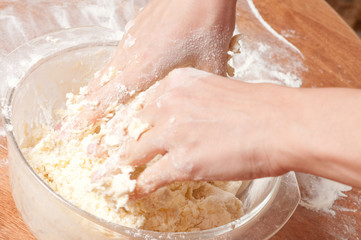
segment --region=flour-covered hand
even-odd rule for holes
[[[148,88],[157,80],[161,79],[175,68],[186,67],[192,67],[225,76],[227,57],[227,52],[234,28],[235,22],[235,0],[201,0],[197,1],[191,0],[180,1],[176,0],[153,0],[132,20],[127,24],[124,35],[117,49],[113,58],[96,79],[89,84],[89,92],[85,99],[90,103],[97,103],[96,106],[90,104],[84,107],[79,116],[74,121],[73,126],[77,129],[81,129],[94,123],[103,116],[110,104],[125,102],[133,95]]]
[[[156,86],[147,91],[144,107],[139,113],[137,117],[152,126],[137,140],[130,140],[121,161],[128,164],[138,166],[144,165],[159,154],[163,156],[143,171],[139,177],[136,192],[137,197],[154,191],[158,188],[176,181],[184,181],[191,180],[198,181],[231,180],[252,179],[261,177],[278,175],[285,172],[279,162],[273,158],[279,147],[278,128],[282,121],[282,117],[278,107],[282,105],[282,99],[278,95],[278,100],[272,97],[272,89],[276,86],[249,84],[244,83],[190,68],[174,70]]]

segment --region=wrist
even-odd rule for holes
[[[262,116],[260,113],[259,118],[263,118],[267,120],[262,125],[264,126],[260,133],[263,137],[264,152],[268,162],[269,170],[270,175],[275,176],[283,174],[290,171],[294,171],[302,161],[302,157],[304,153],[304,149],[299,143],[301,137],[299,133],[303,124],[299,123],[299,114],[303,115],[298,109],[299,102],[303,101],[303,95],[296,89],[271,85],[272,84],[267,84],[263,87],[259,87],[260,91],[256,95],[263,101]]]
[[[174,5],[178,11],[182,11],[182,9],[186,11],[188,15],[192,15],[196,13],[198,18],[202,21],[199,22],[209,21],[209,25],[225,25],[232,24],[232,33],[234,26],[235,22],[235,18],[236,6],[237,0],[185,0],[181,1],[177,0],[173,0]],[[168,0],[166,0],[166,1],[168,5]]]
[[[287,126],[283,134],[283,156],[282,161],[285,170],[291,170],[309,173],[338,181],[355,186],[361,186],[359,175],[361,171],[361,143],[359,139],[361,135],[360,124],[361,114],[355,109],[359,109],[361,100],[360,91],[349,89],[296,89],[290,96],[290,101],[294,102],[294,108],[289,111],[288,115],[293,116],[285,125]]]
[[[320,145],[322,140],[315,138],[317,134],[319,139],[322,135],[319,126],[322,121],[318,115],[319,110],[317,110],[318,106],[310,95],[308,89],[284,89],[283,100],[278,103],[279,113],[280,111],[279,120],[280,124],[277,125],[275,136],[276,136],[274,148],[276,149],[274,162],[275,160],[284,172],[293,171],[312,173],[319,172],[318,168],[321,168],[323,151]]]

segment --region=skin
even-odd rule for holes
[[[85,98],[91,102],[99,101],[99,105],[95,108],[90,106],[84,108],[71,128],[82,129],[89,125],[93,124],[103,116],[109,104],[116,102],[121,103],[125,102],[133,95],[150,87],[154,82],[163,78],[174,68],[185,67],[192,67],[224,76],[226,72],[227,52],[234,29],[235,23],[235,10],[236,0],[200,0],[196,1],[192,0],[153,0],[136,16],[126,28],[126,32],[119,45],[112,60],[104,69],[98,78],[93,80],[89,85],[89,93]]]
[[[158,154],[163,154],[162,158],[143,172],[137,179],[136,197],[141,197],[175,181],[200,180],[208,181],[219,180],[241,180],[280,175],[289,171],[299,171],[317,175],[358,187],[361,187],[360,175],[361,171],[361,129],[360,125],[361,111],[357,111],[361,102],[361,91],[354,89],[294,89],[267,84],[249,84],[215,75],[207,75],[195,69],[176,69],[164,78],[157,87],[147,92],[146,103],[138,117],[143,121],[151,124],[152,128],[141,136],[140,140],[129,142],[123,161],[136,166],[145,164]]]
[[[97,121],[104,113],[108,105],[113,102],[126,102],[131,96],[132,92],[136,93],[144,90],[160,79],[159,85],[147,92],[146,102],[138,117],[143,121],[151,124],[152,128],[143,134],[137,141],[133,140],[126,144],[127,149],[121,162],[137,166],[147,163],[158,153],[164,156],[138,176],[135,197],[141,197],[175,181],[199,180],[239,180],[278,175],[291,171],[306,172],[335,180],[361,188],[361,140],[360,112],[361,92],[355,89],[293,89],[267,84],[248,84],[222,77],[226,69],[227,51],[234,25],[235,0],[183,0],[153,0],[134,20],[134,24],[125,35],[112,60],[96,80],[90,83],[87,100],[100,102],[96,109],[84,108],[74,126],[80,129]],[[197,68],[215,74],[207,74],[202,71],[183,67]],[[105,76],[110,76],[108,81],[101,83]],[[118,91],[124,85],[127,91]]]

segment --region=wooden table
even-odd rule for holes
[[[295,30],[297,36],[287,38],[303,53],[308,71],[303,74],[303,87],[328,87],[332,86],[343,87],[354,87],[361,88],[361,42],[356,35],[323,0],[258,0],[254,2],[263,17],[277,32],[290,29]],[[346,193],[347,196],[336,201],[332,209],[336,215],[315,212],[299,206],[289,221],[272,239],[361,239],[361,189],[354,189]],[[17,211],[12,198],[9,184],[6,149],[0,147],[0,239],[16,240],[21,239],[35,239],[26,227]],[[5,146],[5,138],[0,138],[0,144]]]

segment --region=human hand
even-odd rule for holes
[[[257,84],[248,84],[189,68],[174,70],[157,85],[147,91],[143,108],[136,117],[143,122],[150,124],[151,128],[147,131],[137,140],[130,140],[125,143],[125,149],[119,163],[141,166],[149,162],[156,156],[162,154],[161,158],[142,172],[137,181],[136,196],[142,196],[152,192],[161,187],[175,181],[200,180],[208,181],[221,180],[239,180],[278,175],[287,172],[274,156],[279,148],[279,138],[278,130],[283,120],[279,106],[284,105],[281,95],[274,97],[270,94],[275,86]],[[112,172],[112,168],[107,171]]]
[[[176,0],[153,0],[130,22],[113,58],[96,79],[89,84],[89,91],[85,99],[90,103],[97,103],[97,106],[84,106],[79,116],[72,120],[75,129],[80,129],[93,124],[102,117],[110,104],[124,102],[138,92],[145,90],[157,80],[161,79],[169,73],[172,69],[182,67],[192,67],[225,76],[227,57],[227,52],[234,28],[235,22],[235,0],[201,0],[197,1],[191,0],[180,1]]]
[[[359,135],[361,137],[360,122],[361,114],[359,110],[361,99],[360,90],[331,88],[325,89],[294,89],[268,84],[249,84],[229,79],[192,69],[179,69],[173,71],[158,84],[147,91],[143,109],[138,112],[136,119],[151,127],[134,140],[125,140],[122,156],[104,163],[100,171],[95,173],[94,178],[116,173],[117,166],[126,165],[142,166],[158,156],[140,175],[137,180],[136,196],[140,197],[174,181],[198,180],[238,180],[277,175],[290,171],[310,173],[359,187],[361,183],[359,176],[361,167]]]

